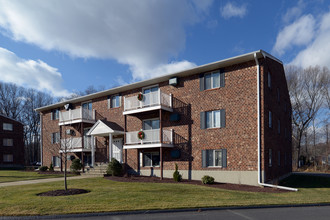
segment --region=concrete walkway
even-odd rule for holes
[[[0,187],[13,186],[27,185],[31,184],[46,183],[60,181],[64,181],[64,177],[58,177],[60,178],[56,178],[40,179],[30,180],[20,181],[10,182],[0,183]],[[96,176],[91,176],[85,175],[83,176],[79,176],[67,177],[67,180],[83,179],[88,178],[92,178]]]

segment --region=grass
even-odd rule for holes
[[[36,172],[31,172],[16,170],[0,170],[0,183],[8,182],[21,181],[28,180],[41,179],[50,178],[63,177],[63,174],[39,174]]]
[[[68,181],[69,188],[79,188],[90,190],[90,193],[71,196],[51,197],[40,197],[35,195],[39,193],[57,189],[63,189],[63,181],[42,184],[26,185],[23,187],[6,187],[0,188],[0,215],[39,215],[62,214],[121,211],[132,210],[163,209],[171,209],[224,206],[267,205],[292,204],[323,203],[330,203],[330,188],[325,187],[323,183],[324,179],[318,179],[319,183],[316,188],[309,186],[300,185],[295,181],[300,181],[299,177],[292,176],[293,179],[287,179],[286,184],[295,184],[300,187],[298,192],[278,193],[258,193],[235,191],[219,189],[209,187],[184,184],[154,183],[126,183],[110,181],[102,178],[92,178]],[[310,182],[314,182],[314,177],[301,177]]]

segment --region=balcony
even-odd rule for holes
[[[66,151],[67,152],[90,152],[91,150],[92,142],[92,138],[90,137],[86,137],[86,136],[84,137],[79,137],[73,138],[61,139],[61,148],[60,152],[62,153]],[[84,147],[82,147],[82,141],[84,141]]]
[[[124,146],[124,149],[140,149],[145,148],[166,147],[173,147],[173,130],[167,130],[163,129],[162,134],[162,142],[160,139],[160,129],[156,129],[152,130],[143,130],[144,134],[144,138],[142,140],[138,138],[138,132],[140,132],[141,131],[126,132],[126,142]]]
[[[172,96],[162,92],[161,92],[159,88],[158,91],[145,94],[143,94],[143,98],[142,101],[138,100],[137,96],[129,97],[124,97],[124,111],[123,113],[124,115],[137,113],[155,110],[159,109],[163,109],[167,111],[173,112],[172,103]]]
[[[95,123],[95,110],[91,110],[82,108],[78,108],[78,109],[71,110],[63,112],[60,112],[59,117],[59,125],[64,125],[78,123],[84,122],[87,123]]]

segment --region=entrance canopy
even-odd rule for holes
[[[117,135],[125,133],[123,128],[119,125],[117,123],[111,122],[104,120],[98,120],[93,126],[87,133],[87,135],[96,136],[100,136],[104,137],[105,136],[109,136],[109,134]]]

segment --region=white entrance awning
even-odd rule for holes
[[[87,133],[87,135],[96,136],[100,136],[104,137],[105,136],[109,136],[109,134],[117,135],[125,133],[122,127],[116,123],[103,120],[98,120],[93,126]]]

